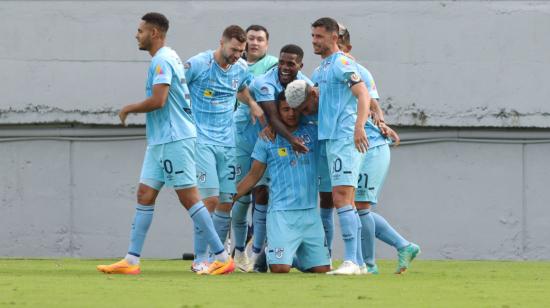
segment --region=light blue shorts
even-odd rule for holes
[[[313,267],[330,265],[329,252],[325,244],[325,236],[323,227],[319,212],[317,208],[311,209],[279,211],[268,211],[266,223],[267,227],[267,264],[281,264],[292,265],[294,254],[299,258],[302,269],[309,269]]]
[[[364,155],[356,149],[353,136],[344,138],[325,141],[328,165],[332,187],[339,186],[351,186],[356,187],[359,173]]]
[[[148,145],[145,154],[139,182],[158,190],[165,184],[169,187],[173,187],[176,189],[183,189],[196,186],[195,147],[195,142],[196,138],[189,138],[168,143],[155,145]]]
[[[202,198],[206,198],[214,196],[226,196],[236,193],[236,182],[238,170],[235,157],[235,148],[223,146],[196,143],[196,175],[198,185]],[[220,201],[221,203],[232,202],[225,197]]]
[[[368,202],[373,205],[377,203],[377,199],[385,181],[390,165],[390,149],[388,144],[383,145],[372,148],[369,148],[364,158],[359,175],[355,197],[355,201],[362,202]]]
[[[326,140],[319,140],[319,156],[318,167],[319,189],[320,192],[332,192],[332,188],[330,175],[327,158],[326,145]]]

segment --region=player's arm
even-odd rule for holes
[[[357,119],[355,124],[354,135],[354,139],[355,145],[358,151],[362,153],[366,152],[368,148],[368,141],[365,130],[365,125],[368,119],[369,115],[370,104],[371,98],[366,87],[365,83],[359,80],[361,82],[357,82],[351,85],[351,90],[353,94],[357,99]],[[353,77],[351,82],[354,82]]]
[[[152,95],[143,101],[139,103],[131,104],[124,106],[119,113],[119,117],[121,121],[122,125],[126,125],[125,121],[129,113],[144,113],[152,111],[163,107],[165,103],[168,96],[170,85],[168,84],[155,84],[153,87]]]
[[[371,98],[370,105],[370,110],[372,114],[373,122],[377,127],[381,123],[385,123],[384,116],[383,112],[377,100],[373,98]]]
[[[281,135],[283,137],[292,145],[293,150],[299,153],[307,153],[309,150],[302,140],[290,133],[282,121],[280,120],[275,101],[267,101],[261,103],[261,107],[264,111],[268,118],[270,124],[277,134]]]
[[[255,124],[256,120],[259,120],[262,125],[266,125],[266,121],[263,110],[252,97],[251,95],[248,87],[244,87],[239,91],[237,93],[237,99],[250,107],[251,116],[252,120],[252,123]]]
[[[234,202],[240,198],[248,193],[258,182],[262,177],[266,169],[267,165],[257,160],[253,160],[252,165],[250,170],[247,174],[239,183],[237,187],[237,194],[233,198]]]

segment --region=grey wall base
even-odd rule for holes
[[[387,218],[405,237],[421,245],[424,259],[550,259],[550,230],[548,226],[550,191],[548,185],[550,144],[539,140],[550,139],[549,131],[473,131],[450,129],[428,130],[401,129],[402,137],[410,143],[392,149],[392,165],[377,211]],[[53,136],[43,129],[2,129],[17,137],[33,135],[30,139],[0,139],[0,226],[0,257],[76,257],[80,258],[119,257],[125,255],[134,211],[136,189],[146,142],[139,135],[142,129],[58,129]],[[192,225],[187,213],[179,204],[173,191],[163,190],[157,202],[154,221],[145,245],[144,257],[179,258],[183,252],[192,252]],[[395,251],[379,241],[377,253],[380,258],[395,258]],[[106,136],[115,132],[129,140],[108,141],[93,139],[89,136]],[[342,245],[337,227],[335,254],[341,258]],[[511,141],[510,136],[525,136]],[[77,134],[82,137],[66,137]],[[134,141],[130,135],[138,135]],[[446,139],[440,136],[455,136]],[[450,140],[445,142],[427,141]]]

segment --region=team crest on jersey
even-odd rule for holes
[[[288,152],[286,148],[282,147],[284,148],[279,148],[278,150],[278,154],[280,157],[284,157],[288,156]]]
[[[214,93],[214,91],[210,89],[205,89],[203,93],[204,98],[205,97],[209,97],[209,98],[213,97]]]
[[[276,258],[281,259],[284,255],[284,248],[275,248],[274,250]]]
[[[205,183],[206,181],[206,172],[202,172],[202,171],[197,173],[197,180],[202,183]]]
[[[294,159],[293,158],[290,162],[290,165],[293,167],[295,167],[297,163],[298,162]]]
[[[351,81],[356,83],[360,81],[361,79],[361,77],[357,74],[356,73],[352,73],[350,77],[350,79]]]
[[[233,79],[232,82],[232,87],[233,89],[237,89],[237,88],[239,84],[239,79]]]
[[[310,143],[311,141],[311,139],[309,135],[307,134],[303,134],[305,135],[299,136],[304,142],[305,143]]]
[[[269,92],[269,90],[267,86],[263,86],[260,88],[260,92],[263,94],[268,94]]]

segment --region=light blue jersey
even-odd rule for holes
[[[382,145],[388,144],[389,140],[382,134],[380,128],[375,125],[370,117],[365,125],[365,128],[369,144],[369,148],[373,148]],[[370,94],[371,98],[379,100],[379,96],[374,79],[370,71],[363,66],[359,64],[357,64],[362,79],[365,83]]]
[[[233,111],[237,92],[245,88],[250,82],[252,77],[248,71],[247,63],[242,59],[240,59],[226,70],[222,69],[214,59],[214,51],[210,50],[199,54],[189,59],[185,64],[186,69],[185,73],[191,96],[192,108],[197,128],[197,143],[206,144],[235,147],[233,119]]]
[[[169,84],[169,93],[164,106],[156,110],[146,113],[146,128],[147,144],[152,145],[163,144],[184,139],[196,137],[196,132],[193,118],[191,115],[191,108],[189,100],[189,91],[186,83],[183,64],[174,50],[168,47],[163,47],[155,53],[152,59],[151,64],[148,70],[148,76],[146,84],[146,96],[151,98],[153,90],[153,86],[157,84]]]
[[[353,136],[357,115],[357,99],[353,94],[350,87],[353,82],[359,81],[360,76],[359,69],[356,63],[342,52],[338,51],[323,60],[318,68],[316,68],[312,76],[312,81],[318,85],[320,94],[319,101],[319,112],[318,116],[319,132],[319,140],[334,139],[339,139]]]
[[[255,77],[250,86],[250,92],[258,104],[271,101],[276,101],[280,93],[284,91],[284,86],[280,83],[278,75],[279,72],[278,67],[274,67],[262,75]],[[238,129],[238,131],[241,135],[239,138],[251,145],[255,144],[258,134],[261,130],[261,124],[258,121],[254,126],[247,129]],[[235,114],[235,121],[238,125],[241,123],[248,123],[250,119],[250,110],[248,106],[243,104],[240,104]],[[297,73],[296,80],[305,80],[308,84],[313,85],[310,79],[300,72]]]
[[[262,163],[267,165],[267,171],[271,180],[269,188],[269,211],[294,210],[316,208],[318,204],[317,166],[318,152],[317,127],[314,125],[301,125],[292,134],[303,139],[310,151],[305,154],[300,154],[298,157],[286,139],[278,135],[273,142],[264,140],[259,137],[253,152],[252,158]]]

